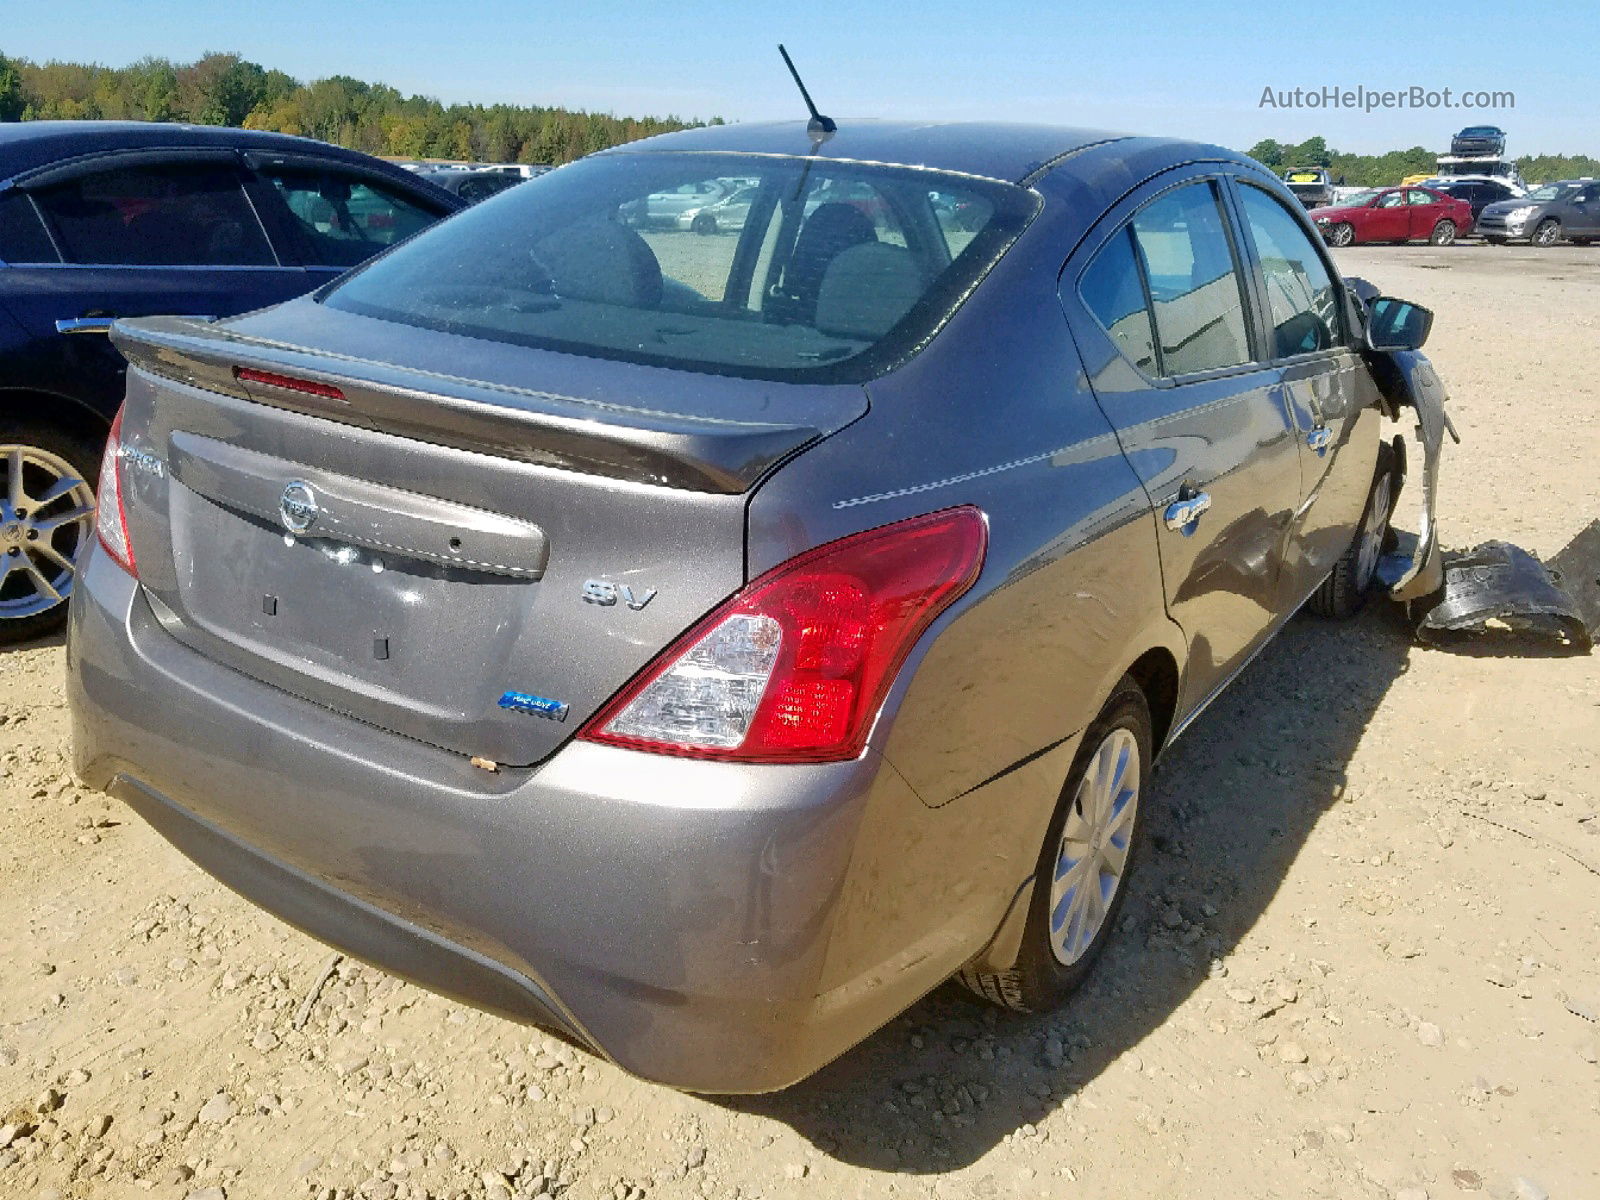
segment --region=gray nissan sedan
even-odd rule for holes
[[[1423,372],[1427,312],[1383,297],[1368,306],[1341,280],[1297,200],[1258,163],[1215,146],[1070,129],[849,122],[827,137],[796,123],[699,128],[600,153],[485,201],[304,298],[227,321],[119,320],[112,334],[132,365],[100,479],[98,540],[74,597],[68,653],[77,767],[229,886],[330,944],[467,1003],[559,1030],[642,1077],[710,1093],[775,1090],[811,1073],[953,975],[996,1005],[1039,1012],[1069,995],[1113,934],[1140,843],[1153,761],[1301,606],[1349,616],[1373,585],[1405,459],[1379,436],[1396,378]],[[625,219],[653,194],[753,189],[738,235],[635,226]]]

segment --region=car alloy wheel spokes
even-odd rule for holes
[[[1383,542],[1387,529],[1392,492],[1392,476],[1386,473],[1378,482],[1373,491],[1368,514],[1361,529],[1357,561],[1357,587],[1364,592],[1370,585],[1375,574]]]
[[[1130,730],[1121,727],[1110,732],[1095,751],[1066,815],[1052,875],[1049,916],[1049,936],[1052,953],[1061,964],[1069,966],[1081,959],[1096,941],[1126,869],[1137,812],[1141,771],[1138,741]]]
[[[92,536],[95,511],[93,490],[64,459],[32,445],[0,444],[0,620],[29,618],[63,603],[71,594],[78,558]]]

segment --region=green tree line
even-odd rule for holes
[[[1359,155],[1330,149],[1323,137],[1313,137],[1296,145],[1265,139],[1248,149],[1246,153],[1280,174],[1295,167],[1326,166],[1337,180],[1342,176],[1348,186],[1390,186],[1411,175],[1434,173],[1438,153],[1420,146],[1374,155]],[[1541,155],[1523,155],[1515,160],[1522,177],[1531,183],[1600,175],[1600,160],[1586,155]]]
[[[405,96],[393,88],[340,75],[305,83],[234,54],[217,52],[187,64],[151,57],[122,68],[54,61],[41,64],[0,54],[0,121],[44,119],[125,119],[226,125],[304,135],[371,153],[403,157],[560,164],[600,149],[695,124],[675,117],[622,117],[556,107],[446,104],[425,96]]]

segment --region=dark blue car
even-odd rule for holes
[[[310,290],[462,206],[464,201],[404,170],[363,154],[304,138],[226,128],[114,122],[30,122],[0,125],[0,644],[37,636],[59,627],[72,589],[77,555],[92,537],[93,492],[106,433],[123,396],[125,362],[105,336],[114,317],[165,314],[227,316],[274,304]]]

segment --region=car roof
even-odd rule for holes
[[[313,139],[279,133],[226,127],[159,122],[58,120],[0,123],[0,183],[33,169],[80,156],[117,150],[210,147],[286,152],[312,153],[414,181],[417,175],[371,156]]]
[[[600,152],[604,154],[655,152],[706,152],[793,156],[928,168],[1012,182],[1024,181],[1054,160],[1087,148],[1129,139],[1147,148],[1152,140],[1096,129],[988,122],[915,122],[839,118],[837,132],[814,142],[804,121],[791,121],[709,126],[661,135]],[[1173,147],[1196,144],[1173,142]]]

